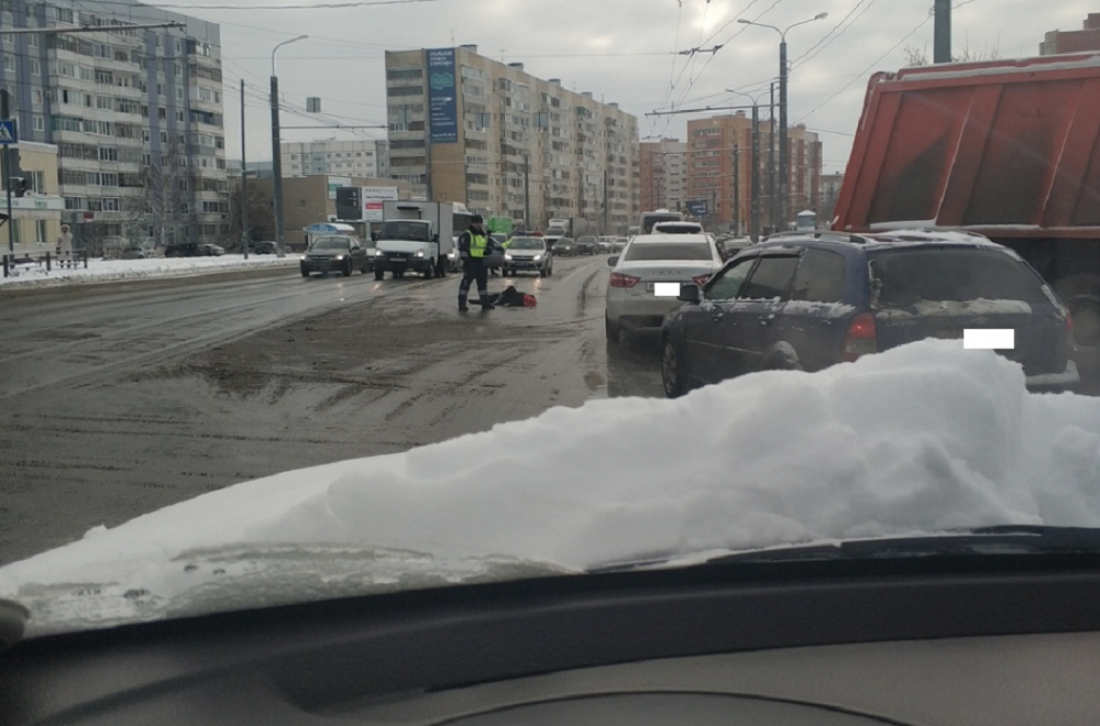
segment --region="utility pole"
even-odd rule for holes
[[[951,51],[951,0],[935,0],[934,7],[934,63],[948,63],[952,62]]]
[[[248,203],[246,161],[245,141],[246,137],[245,130],[245,82],[241,78],[240,85],[241,107],[241,192],[241,205],[242,241],[244,258],[248,259],[249,248],[248,239]]]
[[[524,231],[528,233],[531,229],[530,195],[529,192],[529,149],[525,148],[524,159],[524,203],[525,207],[524,222]]]
[[[609,235],[609,221],[608,184],[608,171],[605,164],[603,176],[603,235]]]
[[[735,140],[733,155],[733,210],[734,234],[739,237],[741,233],[740,194],[740,152],[739,145]]]
[[[754,104],[752,112],[752,127],[751,150],[752,166],[750,176],[751,190],[750,237],[754,243],[759,241],[760,229],[760,212],[759,208],[760,194],[760,162],[759,125],[759,104]]]
[[[784,34],[780,44],[779,113],[780,111],[779,168],[778,210],[779,214],[778,224],[782,229],[786,229],[786,222],[788,215],[789,171],[788,109],[787,90],[788,81],[787,62],[787,44]]]
[[[278,82],[275,65],[275,54],[279,47],[307,38],[307,35],[301,35],[276,45],[272,52],[272,72],[270,80],[270,94],[273,166],[274,182],[274,220],[277,251],[277,257],[285,258],[285,249],[283,225],[283,199],[278,96]]]
[[[9,253],[14,255],[14,221],[12,217],[12,189],[10,149],[11,143],[3,145],[2,164],[2,170],[6,192],[6,201]],[[5,121],[11,121],[9,93],[7,89],[0,89],[0,117]]]
[[[770,100],[769,122],[770,126],[769,145],[768,187],[769,201],[769,227],[773,233],[777,231],[776,159],[776,135],[775,112],[775,83],[773,82],[770,87],[771,91]]]

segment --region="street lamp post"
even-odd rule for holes
[[[276,51],[282,46],[308,38],[308,35],[301,35],[276,45],[272,52],[272,72],[270,80],[270,97],[272,138],[274,203],[274,217],[277,254],[279,258],[285,257],[285,250],[283,230],[283,206],[279,116],[278,99],[278,80],[276,75],[275,62]]]
[[[789,156],[787,84],[788,80],[788,73],[786,33],[794,27],[815,21],[824,19],[828,16],[828,12],[822,12],[809,19],[794,23],[783,29],[774,26],[745,19],[738,19],[739,24],[754,25],[772,29],[780,34],[781,40],[779,51],[780,58],[779,95],[780,119],[779,158],[779,195],[778,206],[780,218],[778,223],[785,225],[787,210],[789,178]]]
[[[760,177],[759,173],[760,165],[759,159],[760,155],[759,132],[759,99],[762,93],[756,96],[732,89],[725,89],[728,92],[744,96],[752,101],[751,172],[750,176],[751,194],[750,229],[750,236],[753,242],[759,241],[760,231]]]

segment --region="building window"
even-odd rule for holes
[[[42,104],[44,101],[44,94],[42,89],[37,89],[33,89],[33,103],[38,104]]]
[[[32,75],[37,76],[41,76],[41,66],[40,61],[36,59],[32,59],[31,64],[31,71]]]
[[[34,131],[42,132],[45,130],[45,126],[44,117],[40,116],[33,116],[33,127]]]
[[[10,72],[15,72],[15,62],[14,57],[6,55],[4,57],[4,65],[5,71]],[[7,37],[13,37],[8,35]]]
[[[36,242],[39,244],[44,244],[48,242],[47,237],[47,220],[36,220]]]

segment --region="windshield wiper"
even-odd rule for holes
[[[937,535],[905,537],[886,537],[839,541],[834,543],[795,544],[723,554],[698,561],[702,565],[751,562],[790,562],[895,559],[937,556],[1014,555],[1072,553],[1100,553],[1100,528],[1013,524],[973,528]],[[642,569],[659,569],[676,562],[691,560],[690,555],[668,554],[600,565],[586,570],[590,574],[634,571]]]
[[[1039,525],[996,525],[965,530],[955,534],[906,537],[895,537],[842,541],[832,544],[816,544],[734,553],[707,559],[705,564],[719,564],[729,562],[766,562],[822,560],[885,559],[932,556],[1014,554],[1040,554],[1100,552],[1100,528],[1062,527]]]

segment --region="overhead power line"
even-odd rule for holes
[[[445,0],[354,0],[347,2],[334,2],[311,4],[285,5],[277,4],[220,5],[204,4],[181,4],[143,3],[148,7],[163,9],[218,10],[288,10],[339,9],[435,2],[441,2]],[[132,6],[133,3],[122,0],[97,0],[97,4],[119,5]]]

